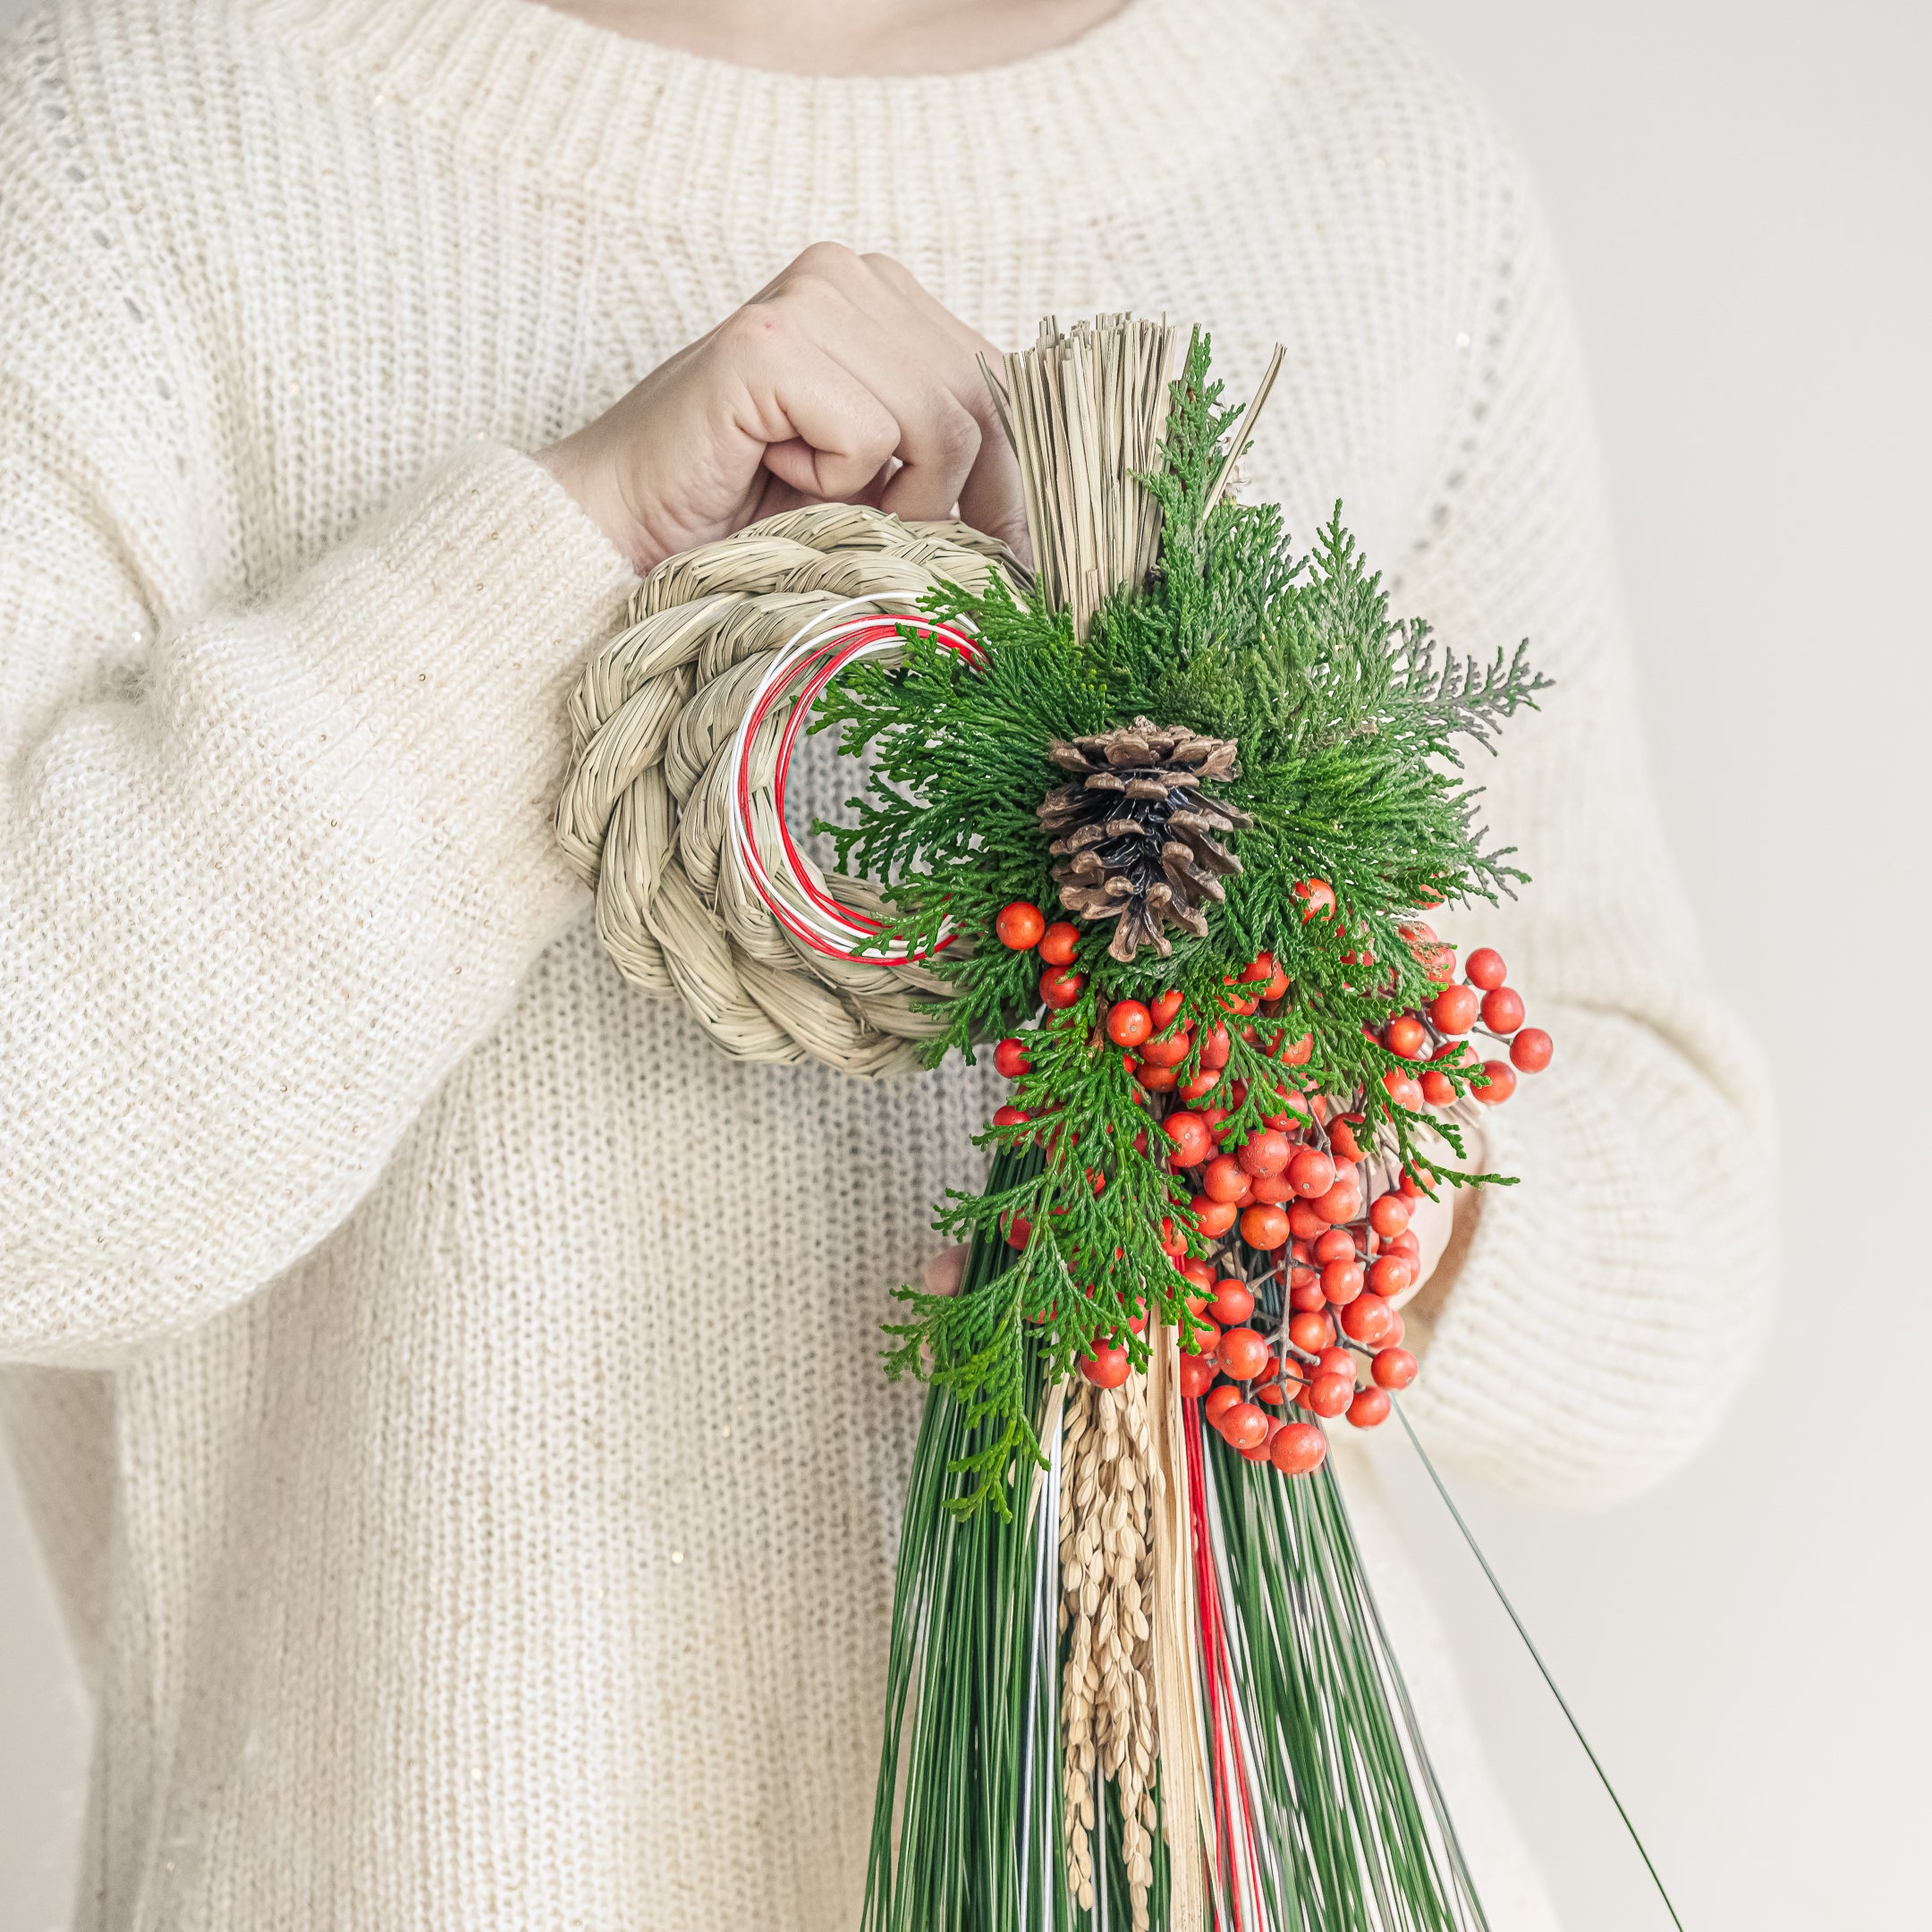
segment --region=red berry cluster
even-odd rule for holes
[[[1320,1428],[1269,1411],[1295,1410],[1371,1428],[1387,1419],[1390,1391],[1405,1388],[1418,1373],[1394,1301],[1419,1275],[1419,1244],[1409,1224],[1428,1173],[1403,1173],[1395,1187],[1372,1200],[1366,1198],[1362,1113],[1343,1111],[1289,1071],[1309,1062],[1313,1039],[1266,1027],[1285,1006],[1289,978],[1266,953],[1228,979],[1216,1012],[1189,1014],[1178,991],[1105,1005],[1102,1024],[1151,1109],[1171,1109],[1135,1141],[1145,1155],[1149,1133],[1165,1133],[1170,1169],[1191,1190],[1188,1214],[1162,1223],[1161,1246],[1192,1287],[1180,1373],[1183,1396],[1202,1402],[1204,1417],[1243,1456],[1293,1475],[1318,1468],[1326,1452]],[[1395,1013],[1374,1037],[1400,1060],[1428,1063],[1419,1078],[1393,1068],[1384,1078],[1390,1098],[1407,1108],[1451,1104],[1457,1091],[1440,1063],[1453,1059],[1477,1098],[1494,1106],[1511,1097],[1518,1072],[1537,1072],[1551,1063],[1551,1037],[1524,1024],[1524,1004],[1494,949],[1479,948],[1467,959],[1467,984],[1454,984],[1455,952],[1419,920],[1402,932],[1441,990],[1423,1010]],[[1048,925],[1037,907],[1017,901],[1000,912],[996,930],[1006,946],[1040,953],[1039,998],[1056,1011],[1078,1000],[1085,979],[1071,970],[1080,932],[1069,922]],[[1284,1070],[1270,1097],[1280,1104],[1239,1147],[1224,1147],[1228,1121],[1248,1098],[1244,1081],[1216,1094],[1230,1058],[1229,1025]],[[1119,1336],[1096,1336],[1080,1368],[1096,1386],[1119,1387],[1132,1370]],[[1304,920],[1335,916],[1334,892],[1318,878],[1297,886]],[[1009,1080],[1030,1071],[1025,1041],[1014,1036],[997,1044],[994,1064]],[[1509,1046],[1509,1059],[1478,1060],[1466,1037],[1478,1029]],[[1221,1249],[1214,1261],[1187,1256],[1190,1233]],[[996,1111],[996,1125],[1021,1125],[1029,1115],[1011,1105]],[[1007,1239],[1023,1248],[1031,1230],[1016,1221]],[[1199,1038],[1197,1072],[1183,1082],[1177,1072],[1193,1055]]]
[[[1521,994],[1506,984],[1505,961],[1491,947],[1472,951],[1465,964],[1465,984],[1447,984],[1424,1009],[1395,1014],[1378,1036],[1384,1046],[1402,1059],[1427,1064],[1417,1077],[1393,1070],[1384,1078],[1386,1089],[1397,1104],[1413,1109],[1425,1103],[1443,1106],[1456,1099],[1455,1086],[1442,1069],[1445,1062],[1465,1073],[1473,1098],[1488,1105],[1501,1105],[1514,1093],[1518,1072],[1538,1073],[1550,1065],[1555,1044],[1546,1030],[1524,1025],[1526,1008]],[[1406,929],[1418,951],[1443,962],[1436,976],[1445,982],[1453,976],[1454,954],[1427,925],[1419,924]],[[1466,1037],[1478,1028],[1488,1037],[1508,1046],[1508,1058],[1480,1058]]]

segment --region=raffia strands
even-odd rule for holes
[[[1156,469],[1167,417],[1177,336],[1174,326],[1114,313],[1076,323],[1065,333],[1049,318],[1032,348],[1004,357],[1004,379],[981,361],[1004,426],[1019,459],[1038,580],[1052,605],[1071,609],[1076,635],[1084,637],[1096,610],[1113,589],[1144,580],[1156,559],[1161,525],[1160,507],[1135,478]]]
[[[1136,1932],[1149,1926],[1148,1894],[1154,1882],[1153,1835],[1159,1818],[1153,1793],[1157,1754],[1148,1600],[1152,1577],[1150,1437],[1145,1381],[1136,1377],[1121,1391],[1100,1391],[1081,1381],[1068,1405],[1063,1455],[1062,1540],[1062,1615],[1068,1640],[1062,1675],[1063,1794],[1069,1887],[1082,1910],[1092,1910],[1096,1894],[1094,1844],[1099,1792],[1097,1773],[1114,1782],[1121,1826],[1121,1846]]]

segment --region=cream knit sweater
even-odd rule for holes
[[[956,1070],[887,1085],[724,1061],[674,1006],[640,995],[605,960],[549,833],[569,681],[621,614],[627,571],[526,453],[588,419],[816,238],[890,251],[996,340],[1022,341],[1039,315],[1124,306],[1209,320],[1237,389],[1278,335],[1290,352],[1253,479],[1306,536],[1335,497],[1410,608],[1479,650],[1530,636],[1562,688],[1510,734],[1488,811],[1538,877],[1520,907],[1455,919],[1453,937],[1500,944],[1560,1057],[1495,1119],[1494,1155],[1524,1183],[1490,1200],[1412,1403],[1417,1424],[1457,1468],[1540,1499],[1624,1495],[1690,1453],[1738,1375],[1767,1288],[1759,1223],[1766,1114],[1751,1052],[1708,995],[1648,794],[1581,388],[1556,278],[1517,165],[1455,84],[1371,18],[1310,0],[1141,0],[1071,49],[953,80],[830,81],[741,72],[610,37],[519,0],[98,0],[41,17],[4,52],[0,103],[0,1334],[8,1436],[98,1704],[81,1925],[234,1932],[465,1928],[849,1928],[863,1870],[897,1511],[920,1397],[880,1379],[875,1325],[930,1245],[930,1204],[970,1174],[987,1076]],[[1364,1493],[1365,1523],[1499,1928],[1546,1922],[1473,1754],[1436,1642]]]

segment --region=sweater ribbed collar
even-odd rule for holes
[[[292,37],[331,65],[353,65],[385,96],[449,127],[464,146],[521,162],[563,192],[652,208],[666,217],[745,218],[838,236],[925,208],[931,225],[943,209],[969,210],[988,240],[1005,228],[1061,229],[1199,172],[1259,110],[1306,37],[1318,0],[1138,0],[1076,41],[1003,67],[933,77],[806,77],[740,67],[606,32],[528,0],[267,0],[256,15],[285,46]]]

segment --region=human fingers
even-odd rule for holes
[[[940,1251],[928,1258],[922,1268],[922,1285],[926,1292],[932,1295],[950,1297],[957,1292],[962,1282],[968,1251],[964,1246],[956,1246]]]

